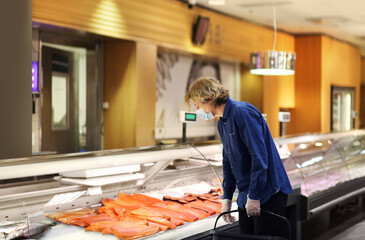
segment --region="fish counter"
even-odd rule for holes
[[[216,212],[220,211],[220,203],[213,203],[221,199],[213,199],[208,203],[206,198],[212,189],[219,188],[222,169],[220,156],[221,145],[212,143],[206,144],[183,146],[157,146],[145,148],[116,150],[87,153],[59,155],[5,160],[0,162],[0,204],[0,231],[6,239],[19,239],[6,229],[11,224],[22,221],[18,228],[13,230],[21,230],[24,223],[28,223],[28,227],[22,230],[27,231],[36,224],[43,224],[49,227],[43,234],[40,228],[33,237],[44,239],[93,239],[132,239],[151,234],[148,238],[165,239],[176,239],[213,228]],[[92,215],[97,219],[87,219],[96,222],[101,221],[118,222],[108,234],[104,235],[95,230],[87,233],[85,222],[79,226],[74,226],[69,222],[52,216],[79,209],[88,209],[93,212],[87,212],[76,216],[74,220]],[[153,197],[159,202],[160,206],[150,206],[145,199],[141,202],[132,204],[128,202],[120,203],[120,195],[127,196],[134,196],[136,194]],[[144,233],[139,236],[138,231],[131,233],[135,238],[125,237],[125,224],[129,230],[135,225]],[[182,211],[168,209],[166,202],[178,204]],[[187,208],[192,219],[176,216],[178,212],[187,214]],[[115,201],[119,199],[117,209]],[[184,202],[183,198],[190,202]],[[207,208],[202,210],[196,208]]]
[[[11,235],[5,225],[21,222],[46,224],[48,228],[41,235],[41,239],[117,239],[113,232],[118,236],[117,226],[104,231],[105,235],[96,231],[84,231],[88,226],[77,226],[50,218],[45,215],[84,209],[92,209],[96,219],[105,217],[106,219],[116,217],[106,210],[109,201],[116,201],[120,194],[141,194],[163,201],[176,202],[181,205],[186,204],[178,201],[189,193],[196,195],[208,194],[210,190],[219,188],[222,176],[222,145],[215,140],[201,143],[173,145],[164,145],[127,149],[108,150],[82,153],[38,156],[24,158],[0,160],[0,226],[0,232],[6,232],[1,236]],[[344,200],[365,194],[365,131],[358,130],[343,133],[323,134],[309,134],[301,136],[274,139],[295,192],[289,196],[287,210],[291,224],[292,239],[300,239],[300,223]],[[140,204],[125,204],[112,210],[119,220],[128,222],[135,221],[135,217],[142,219],[136,226],[143,225],[156,233],[140,239],[180,239],[212,229],[218,214],[214,213],[203,218],[192,221],[174,221],[167,231],[157,220],[166,221],[176,217],[163,215],[169,212],[168,206],[162,216],[147,216],[150,218],[159,217],[164,219],[146,219],[146,215],[151,214],[150,205]],[[218,222],[218,226],[227,225],[223,220]],[[134,205],[139,205],[140,210],[129,208]],[[119,213],[126,215],[123,220]],[[37,231],[43,230],[38,226]],[[124,224],[118,223],[119,227]]]
[[[201,183],[188,186],[173,188],[162,191],[154,191],[143,194],[130,194],[120,193],[116,199],[112,200],[107,198],[102,200],[102,206],[95,208],[85,208],[69,211],[53,213],[47,213],[39,212],[31,216],[27,217],[27,221],[33,230],[29,231],[23,224],[15,231],[8,233],[8,238],[2,239],[24,239],[17,236],[31,237],[45,239],[134,239],[138,238],[145,239],[179,239],[211,229],[221,208],[220,204],[221,200],[222,192],[220,188],[215,189],[210,185],[202,181]],[[226,225],[223,221],[219,221],[218,226]],[[205,193],[201,192],[204,189],[212,189]],[[0,231],[5,229],[0,227]],[[29,232],[34,235],[29,236]],[[50,221],[51,219],[58,222]]]

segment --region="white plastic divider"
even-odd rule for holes
[[[42,162],[32,162],[30,157],[29,162],[24,161],[20,163],[13,165],[12,166],[10,161],[8,166],[0,166],[0,180],[7,179],[36,176],[50,174],[54,174],[62,172],[66,172],[83,170],[104,168],[129,165],[165,161],[169,159],[174,159],[194,157],[201,156],[199,152],[192,147],[184,147],[180,148],[168,149],[132,153],[128,153],[116,155],[98,156],[83,156],[65,159],[54,160],[54,155],[52,161],[47,161],[44,157]],[[221,144],[215,144],[213,145],[196,147],[203,155],[217,154],[222,152],[222,148]]]

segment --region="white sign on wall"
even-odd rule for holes
[[[211,77],[220,80],[222,83],[230,92],[232,99],[239,99],[239,71],[238,64],[232,63],[225,63],[193,59],[195,58],[169,53],[158,53],[157,70],[156,93],[157,100],[156,102],[155,139],[161,139],[182,138],[182,124],[179,119],[179,115],[182,110],[187,111],[188,107],[184,103],[184,97],[187,90],[191,83],[199,77]],[[206,137],[217,135],[216,126],[216,121],[206,121],[199,118],[193,123],[187,123],[187,137]],[[189,111],[195,111],[194,106]]]

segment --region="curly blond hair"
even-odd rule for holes
[[[199,102],[204,102],[202,103],[208,102],[212,100],[215,107],[219,106],[226,103],[229,96],[228,90],[223,87],[218,81],[212,78],[206,77],[202,77],[194,81],[190,86],[188,91],[185,96],[185,102],[188,106],[190,111],[190,104],[191,102],[195,104]]]

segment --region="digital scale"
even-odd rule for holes
[[[186,123],[189,122],[196,122],[197,120],[197,114],[195,113],[190,112],[180,111],[180,120],[183,124],[182,131],[182,143],[185,143],[186,141]]]

